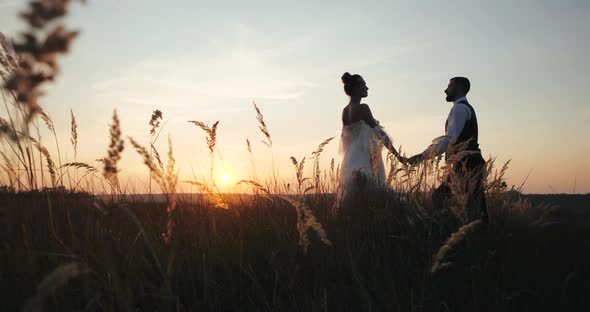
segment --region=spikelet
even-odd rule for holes
[[[335,137],[330,137],[321,142],[313,153],[311,154],[317,157],[322,153],[324,149]]]
[[[297,228],[299,235],[299,244],[303,249],[304,253],[307,253],[308,248],[310,244],[308,233],[309,229],[315,232],[323,243],[330,246],[332,245],[331,241],[327,237],[325,231],[322,226],[317,220],[313,214],[310,208],[300,199],[296,199],[285,196],[278,196],[288,202],[296,209],[297,215]]]
[[[152,178],[161,186],[165,184],[164,179],[164,174],[162,170],[155,165],[152,155],[148,152],[146,148],[142,146],[132,138],[128,137],[129,141],[137,152],[137,153],[141,155],[144,161],[144,163],[149,169],[152,174]]]
[[[207,135],[206,140],[209,150],[211,155],[213,155],[215,149],[216,141],[216,133],[219,122],[220,121],[217,121],[210,127],[204,123],[199,121],[193,121],[189,121],[188,122],[193,124],[205,131]]]
[[[118,186],[118,179],[117,175],[119,171],[117,167],[117,163],[121,158],[122,151],[124,150],[124,142],[121,138],[122,130],[121,132],[120,122],[116,110],[114,110],[112,119],[112,123],[109,127],[110,138],[110,142],[109,147],[107,151],[108,155],[102,161],[104,165],[103,170],[103,174],[106,179],[114,186]]]
[[[450,266],[453,263],[449,262],[444,262],[446,254],[450,251],[462,241],[470,234],[474,232],[481,224],[481,220],[475,220],[465,225],[460,228],[454,233],[449,238],[438,251],[433,260],[433,264],[431,268],[431,273],[435,273],[440,270]]]
[[[158,165],[163,172],[164,170],[164,166],[159,153],[153,144],[150,143],[151,152],[153,153],[154,157],[158,163]]]
[[[267,194],[268,195],[270,195],[270,191],[259,183],[255,181],[249,180],[241,180],[235,184],[238,186],[242,184],[247,184],[256,187],[256,189],[261,191]]]
[[[28,9],[19,15],[29,24],[29,30],[23,33],[22,40],[16,41],[12,44],[18,63],[11,71],[6,79],[4,88],[13,93],[16,99],[25,110],[24,119],[27,125],[40,110],[38,99],[42,94],[40,88],[43,83],[54,80],[59,70],[57,56],[68,52],[73,40],[79,32],[67,30],[63,24],[54,22],[67,14],[70,1],[66,0],[58,1],[37,1],[30,1]],[[52,25],[53,29],[45,29]]]
[[[150,133],[152,136],[156,134],[156,130],[159,128],[161,120],[162,120],[163,116],[162,112],[159,110],[157,109],[153,111],[149,124],[151,126]]]
[[[337,175],[335,169],[336,171],[335,164],[335,160],[336,159],[332,158],[330,164],[330,178],[333,186],[335,186],[337,183]]]
[[[50,154],[46,148],[38,142],[37,141],[33,139],[33,145],[45,156],[48,170],[50,174],[52,184],[52,188],[56,186],[56,167],[52,159]]]
[[[3,80],[7,80],[9,76],[11,76],[13,72],[18,66],[18,61],[15,52],[11,43],[5,35],[0,31],[0,78]]]
[[[54,131],[54,125],[52,120],[46,112],[41,108],[39,108],[39,113],[41,117],[42,121],[43,120],[47,127],[50,131]]]
[[[1,117],[0,118],[0,138],[5,136],[5,134],[8,138],[8,139],[14,142],[17,142],[19,138],[18,134],[11,125],[8,121]]]
[[[72,167],[78,169],[84,169],[88,172],[97,172],[98,170],[97,168],[93,166],[86,163],[80,162],[69,162],[71,163],[66,163],[61,166],[60,168],[68,167]]]
[[[295,168],[297,181],[298,183],[298,189],[300,193],[302,186],[304,182],[308,180],[308,178],[304,178],[303,175],[304,166],[306,158],[304,156],[300,163],[298,163],[295,157],[291,156],[290,158]]]
[[[326,139],[319,144],[317,148],[312,154],[314,157],[314,178],[316,187],[318,187],[320,183],[320,176],[321,172],[320,168],[319,161],[320,156],[324,149],[335,137],[331,137],[327,139]]]
[[[264,140],[261,141],[268,147],[271,148],[272,146],[272,142],[271,138],[270,133],[266,124],[264,121],[263,115],[261,111],[258,107],[254,101],[253,103],[254,107],[257,114],[257,120],[259,124],[259,128],[266,138],[266,141]]]
[[[76,161],[77,157],[78,135],[77,128],[78,127],[77,123],[73,110],[71,110],[71,130],[70,132],[71,136],[70,141],[73,147],[74,151],[74,158]]]
[[[488,192],[493,193],[501,192],[503,190],[507,187],[505,178],[504,177],[507,171],[509,163],[512,161],[508,160],[503,165],[500,170],[495,169],[493,175],[488,174],[486,177],[486,181],[485,185]],[[489,173],[491,172],[495,162],[496,158],[490,158],[486,163],[486,172]]]

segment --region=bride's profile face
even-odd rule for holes
[[[357,85],[356,85],[354,94],[361,97],[362,98],[364,98],[368,96],[368,92],[369,88],[368,88],[366,83],[362,77],[360,78],[358,78]]]

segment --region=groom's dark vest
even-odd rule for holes
[[[445,155],[445,159],[452,155],[456,153],[458,148],[465,144],[465,148],[461,148],[461,150],[469,151],[473,151],[480,152],[478,141],[478,127],[477,118],[475,112],[473,108],[465,99],[461,101],[456,104],[463,104],[467,106],[471,113],[471,118],[467,120],[458,138],[453,146],[449,146]],[[448,118],[445,124],[445,134],[448,126]]]

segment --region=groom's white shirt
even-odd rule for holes
[[[466,97],[461,97],[455,100],[448,116],[448,121],[447,130],[444,137],[430,145],[422,154],[427,160],[442,154],[446,151],[449,144],[454,144],[461,133],[467,121],[471,119],[471,111],[466,105],[458,102],[467,101]]]

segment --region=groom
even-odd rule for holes
[[[432,198],[435,208],[440,209],[444,207],[452,195],[451,186],[453,182],[464,181],[469,178],[472,184],[469,191],[467,204],[469,208],[478,208],[481,221],[487,224],[488,218],[484,189],[482,185],[486,163],[481,154],[478,142],[478,127],[477,118],[474,110],[467,100],[466,96],[470,89],[470,81],[464,77],[455,77],[450,80],[446,91],[446,102],[454,102],[445,125],[445,136],[430,146],[423,152],[409,158],[408,161],[412,166],[425,160],[430,159],[445,153],[445,159],[451,162],[453,172],[447,178],[432,194]]]

